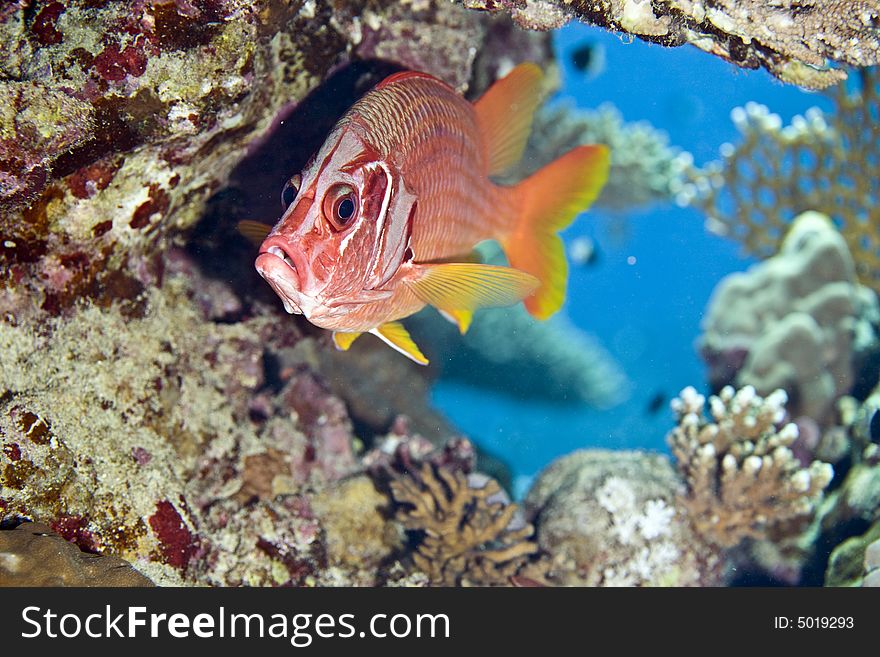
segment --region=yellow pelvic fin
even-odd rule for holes
[[[455,320],[462,334],[468,329],[473,312],[479,308],[496,307],[511,305],[531,294],[540,285],[537,278],[525,272],[508,267],[468,263],[448,263],[444,264],[419,264],[413,266],[414,275],[405,282],[417,297]]]
[[[442,316],[452,323],[456,325],[463,336],[466,333],[471,324],[473,316],[473,311],[467,310],[454,310],[446,311],[438,309]]]
[[[485,144],[489,164],[488,170],[489,176],[502,173],[521,159],[531,128],[533,115],[541,99],[543,72],[535,63],[524,63],[517,66],[506,76],[492,85],[474,105],[480,130]]]
[[[607,147],[600,145],[579,146],[542,168],[513,188],[512,193],[519,195],[520,215],[511,231],[500,240],[511,266],[534,275],[541,283],[534,295],[525,300],[525,308],[536,318],[545,319],[557,311],[563,304],[567,279],[567,266],[563,244],[557,233],[565,228],[595,200],[607,180],[611,157]]]
[[[370,331],[394,349],[417,363],[424,365],[429,364],[428,360],[413,341],[407,331],[401,323],[397,322],[388,322]]]
[[[333,331],[332,338],[336,349],[342,351],[347,351],[351,345],[362,333],[358,332],[345,332]]]
[[[243,220],[238,222],[236,226],[239,233],[255,246],[259,246],[271,231],[273,226],[261,222],[250,220]]]

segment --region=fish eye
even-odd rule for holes
[[[343,230],[356,218],[358,208],[356,191],[350,186],[346,184],[336,184],[330,188],[324,198],[323,205],[323,213],[335,230]]]
[[[282,207],[285,211],[293,202],[297,196],[302,183],[302,178],[300,174],[294,174],[284,186],[281,193]]]

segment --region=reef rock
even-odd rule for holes
[[[20,318],[41,309],[56,315],[80,298],[108,299],[118,295],[119,289],[152,285],[162,272],[153,256],[204,217],[207,203],[228,184],[233,170],[245,158],[279,137],[279,128],[287,121],[282,157],[263,167],[268,173],[245,184],[260,187],[257,197],[274,196],[295,166],[301,167],[342,112],[362,93],[389,73],[406,67],[435,74],[462,91],[467,91],[482,38],[505,23],[441,0],[411,3],[376,0],[364,3],[288,2],[280,0],[193,2],[167,0],[42,2],[12,3],[0,10],[0,107],[0,312]],[[321,108],[302,103],[331,75],[335,81]],[[270,214],[246,217],[274,223],[279,211],[275,203]]]
[[[676,586],[717,585],[724,581],[722,569],[724,562],[721,552],[703,541],[694,531],[684,511],[677,506],[676,498],[682,491],[682,484],[668,460],[663,456],[639,452],[616,452],[601,450],[582,450],[558,459],[541,474],[525,499],[526,516],[535,524],[539,546],[550,555],[548,580],[563,585],[618,586]]]
[[[880,4],[875,0],[818,0],[766,2],[755,0],[602,0],[461,0],[465,6],[491,11],[507,11],[519,25],[531,29],[545,30],[558,28],[573,18],[667,46],[690,44],[744,68],[764,68],[780,79],[810,88],[822,88],[847,77],[844,71],[829,67],[828,61],[851,66],[869,66],[880,62],[880,39],[876,30],[880,17]]]

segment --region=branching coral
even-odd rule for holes
[[[822,88],[846,77],[846,72],[828,66],[829,61],[847,65],[864,66],[876,64],[880,59],[880,38],[877,28],[880,23],[880,2],[873,0],[783,0],[770,3],[753,0],[528,0],[461,0],[466,6],[495,11],[508,11],[520,26],[531,29],[555,29],[573,18],[669,46],[690,44],[744,68],[764,68],[782,80],[811,88]]]
[[[732,111],[732,118],[743,137],[737,145],[725,144],[721,150],[723,160],[693,174],[693,185],[686,187],[679,198],[680,202],[693,204],[706,212],[710,230],[740,241],[747,252],[762,258],[776,253],[789,225],[798,214],[808,210],[818,211],[831,217],[840,229],[854,258],[860,281],[880,291],[880,157],[880,133],[875,129],[880,112],[880,73],[875,69],[859,70],[857,86],[838,85],[834,91],[836,111],[828,116],[815,108],[783,127],[781,119],[763,106],[753,103]]]
[[[529,538],[533,532],[532,526],[520,522],[517,516],[518,506],[505,502],[503,492],[494,480],[486,478],[479,482],[459,471],[453,472],[423,464],[417,478],[405,475],[390,482],[394,500],[401,506],[398,517],[406,529],[425,533],[413,556],[414,565],[428,575],[432,584],[448,586],[461,584],[480,585],[509,585],[510,581],[539,549]]]
[[[831,465],[817,461],[803,469],[789,448],[799,434],[794,424],[779,426],[785,417],[786,394],[781,389],[762,399],[748,385],[736,392],[732,387],[725,387],[720,394],[708,399],[713,421],[707,421],[703,416],[705,398],[689,386],[672,403],[680,424],[669,435],[670,445],[688,489],[680,501],[688,511],[696,530],[708,540],[722,547],[733,547],[745,538],[765,538],[770,527],[779,523],[807,516],[834,474]]]

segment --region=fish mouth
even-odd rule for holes
[[[289,248],[287,241],[282,236],[271,236],[265,240],[261,246],[260,253],[255,262],[255,267],[257,271],[269,284],[282,300],[286,311],[291,314],[303,314],[303,296],[301,288],[306,267],[301,254]]]

